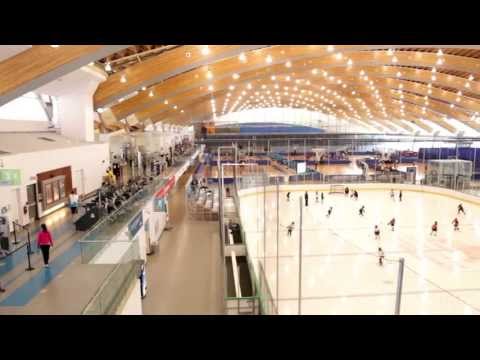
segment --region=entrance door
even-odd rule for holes
[[[37,185],[35,184],[30,184],[32,185],[27,185],[27,203],[29,220],[32,221],[38,219],[38,210],[37,205],[38,207],[37,198]]]

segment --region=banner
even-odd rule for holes
[[[17,186],[21,185],[21,174],[20,170],[16,169],[0,169],[0,186]]]
[[[155,195],[156,199],[157,198],[165,197],[172,188],[174,187],[175,183],[175,176],[171,176],[166,183],[162,187]]]

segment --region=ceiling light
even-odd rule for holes
[[[102,113],[104,112],[104,109],[100,107],[100,108],[97,109],[97,112],[101,114]]]
[[[431,81],[436,81],[436,76],[434,75],[432,75],[431,79],[433,80]]]
[[[208,45],[207,45],[203,47],[201,51],[202,55],[206,55],[205,56],[209,54],[210,53],[210,49],[209,49]]]
[[[288,60],[285,64],[286,67],[289,68],[292,66],[291,62],[289,61]]]
[[[272,75],[271,78],[272,81],[275,81],[276,80],[276,76]]]
[[[246,55],[242,52],[239,56],[239,60],[242,62],[246,62],[247,60]]]
[[[149,95],[149,97],[153,97],[154,95],[152,90],[150,90]]]
[[[470,83],[468,82],[466,82],[465,85],[466,88],[470,88]]]
[[[209,91],[213,91],[214,89],[213,85],[209,85],[208,88]]]
[[[212,79],[213,77],[213,75],[211,71],[207,71],[206,76],[208,79]]]
[[[235,72],[232,76],[233,79],[237,80],[240,76],[240,75],[236,73]]]
[[[167,105],[169,103],[168,100],[164,100],[164,104]]]
[[[120,81],[122,83],[126,83],[127,81],[126,77],[124,76],[126,75],[122,75]]]
[[[398,61],[397,57],[395,56],[393,56],[392,59],[392,63],[397,63]]]
[[[271,62],[272,64],[273,59],[271,55],[268,55],[266,58],[266,62],[270,64]]]
[[[312,69],[312,71],[311,71],[313,75],[319,74],[318,73],[318,69],[314,68],[316,69]]]
[[[329,52],[333,52],[334,50],[334,46],[332,45],[328,45],[327,48],[328,53]]]
[[[388,49],[387,51],[387,55],[390,56],[392,56],[394,52],[394,50],[392,49]]]
[[[105,71],[109,72],[112,71],[112,68],[109,62],[107,63],[106,63],[105,67]]]
[[[183,113],[184,113],[184,112],[183,108],[180,112]]]
[[[347,62],[348,67],[349,66],[352,66],[353,64],[352,58],[351,60],[350,58]]]
[[[442,65],[443,63],[443,59],[441,58],[439,58],[436,63],[438,65]]]
[[[440,48],[437,52],[437,56],[442,56],[443,54],[442,50]]]
[[[229,88],[229,90],[233,91],[235,88],[235,86],[234,85],[230,85]]]
[[[402,73],[401,75],[401,72],[397,72],[396,75],[397,77],[401,77]]]
[[[433,72],[431,73],[436,73],[436,69],[434,66],[431,71]]]
[[[364,70],[361,70],[360,72],[360,76],[364,76],[365,74]]]
[[[147,90],[146,89],[146,87],[144,86],[140,89],[143,91]]]
[[[473,81],[474,80],[474,76],[473,75],[469,75],[468,79],[469,81]]]
[[[335,57],[337,60],[341,60],[343,57],[342,53],[337,53],[336,55],[335,53]]]
[[[53,48],[57,48],[61,45],[51,45],[49,46]]]
[[[248,89],[252,89],[252,85],[249,83],[248,82],[247,87]]]

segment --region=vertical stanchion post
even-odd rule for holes
[[[266,248],[267,250],[266,242],[267,244],[266,227],[267,222],[266,213],[266,182],[264,177],[263,182],[263,195],[264,193],[263,200],[263,225],[264,229],[263,233],[264,245],[264,266],[265,274],[267,274],[266,257]]]
[[[277,307],[277,311],[278,313],[279,305],[279,185],[278,176],[276,179],[276,207],[277,213],[276,211],[277,216],[276,231],[276,280],[276,291]]]
[[[299,282],[298,289],[298,315],[301,315],[301,311],[302,289],[302,235],[303,217],[303,213],[302,198],[300,195],[299,199],[300,213],[299,235],[299,273],[298,284]]]
[[[35,269],[31,266],[31,261],[30,256],[32,252],[31,251],[31,246],[30,233],[31,232],[27,231],[27,254],[28,266],[26,269],[26,271],[31,271]]]
[[[400,258],[399,260],[399,264],[397,282],[396,304],[395,307],[395,315],[400,315],[401,300],[402,294],[403,284],[404,264],[404,258]]]
[[[13,244],[16,245],[18,244],[16,230],[16,225],[15,221],[11,224],[13,224],[13,230],[14,240]]]

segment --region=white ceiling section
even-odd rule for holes
[[[32,47],[32,45],[0,45],[0,62],[5,60],[18,54]]]
[[[81,68],[63,76],[51,82],[36,89],[35,92],[39,94],[44,94],[58,97],[63,95],[67,95],[71,93],[77,92],[89,85],[92,77],[97,78],[103,81],[106,80],[106,74],[102,72],[102,71],[91,66],[85,66]]]

